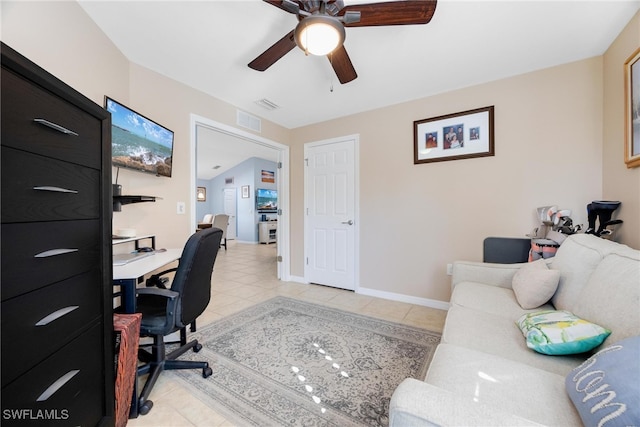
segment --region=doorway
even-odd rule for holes
[[[226,138],[235,138],[238,143],[246,143],[255,144],[256,150],[266,147],[277,152],[278,163],[279,167],[277,173],[278,207],[279,208],[277,234],[277,269],[278,278],[285,281],[290,281],[290,262],[289,211],[289,147],[285,145],[209,119],[204,117],[192,114],[190,118],[191,140],[190,154],[191,188],[196,188],[197,172],[196,158],[197,154],[197,136],[199,128],[204,128],[218,133]],[[196,209],[196,200],[195,195],[190,198],[191,210],[194,214],[191,219],[194,230],[197,220],[195,213]]]
[[[228,222],[227,235],[227,240],[235,240],[236,238],[237,220],[236,216],[237,210],[237,188],[228,188],[224,190],[224,207],[223,211],[229,218]]]
[[[305,168],[305,281],[355,291],[358,285],[358,232],[359,228],[358,179],[358,135],[344,137],[304,144]]]

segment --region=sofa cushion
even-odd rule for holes
[[[545,310],[524,315],[516,321],[525,338],[527,347],[543,354],[552,355],[563,355],[584,353],[602,344],[611,331],[600,326],[580,318],[567,311]]]
[[[499,411],[511,413],[544,425],[571,426],[581,425],[580,418],[565,390],[565,375],[558,375],[498,356],[489,354],[455,345],[440,344],[437,348],[425,379],[426,382],[451,392],[470,401],[488,405]],[[479,420],[476,425],[490,425]]]
[[[512,285],[515,296],[520,306],[525,309],[534,309],[548,302],[554,294],[557,288],[560,274],[558,270],[550,270],[547,266],[545,259],[541,259],[525,265],[514,275]]]
[[[560,271],[560,277],[558,288],[551,301],[556,309],[573,311],[574,305],[592,273],[604,256],[613,251],[617,244],[592,235],[582,234],[575,234],[566,239],[558,250],[550,266],[553,269]]]
[[[472,282],[464,282],[459,284],[455,287],[450,300],[450,304],[482,311],[507,318],[511,320],[516,319],[529,311],[522,308],[516,299],[514,291],[510,289]],[[544,305],[545,308],[553,309],[552,305]]]
[[[509,318],[462,307],[453,304],[448,312],[442,337],[442,342],[461,346],[506,358],[564,376],[572,369],[584,361],[588,357],[584,355],[576,356],[564,356],[550,357],[531,350],[526,345],[521,332],[515,322],[516,318]]]
[[[389,425],[406,427],[465,426],[480,425],[498,427],[517,427],[533,426],[540,427],[540,424],[511,413],[474,401],[471,397],[460,395],[413,378],[407,378],[395,389],[389,404]]]
[[[570,398],[577,409],[585,426],[607,425],[608,420],[613,425],[627,426],[636,425],[640,419],[640,336],[636,336],[621,341],[612,346],[604,348],[569,373],[566,379],[566,388]]]
[[[625,338],[632,336],[640,335],[640,252],[623,246],[620,251],[609,255],[599,264],[578,298],[572,313],[610,329],[613,333],[603,344],[608,345]]]

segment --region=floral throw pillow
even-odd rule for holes
[[[578,317],[567,311],[545,310],[537,312],[525,314],[516,322],[526,339],[526,346],[540,353],[550,355],[563,355],[583,353],[599,346],[610,335],[611,331],[600,326]]]

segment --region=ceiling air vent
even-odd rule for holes
[[[242,127],[247,128],[259,133],[261,132],[261,119],[257,117],[242,111],[237,110],[237,124]]]
[[[265,98],[255,101],[256,104],[266,109],[267,110],[272,111],[280,108],[280,106],[269,100]]]

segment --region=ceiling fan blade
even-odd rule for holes
[[[291,31],[248,64],[249,67],[258,71],[264,71],[267,69],[295,47],[296,45],[294,38],[294,30]]]
[[[434,14],[436,8],[437,0],[406,0],[400,1],[349,5],[340,10],[339,16],[343,16],[347,12],[351,11],[356,12],[360,12],[360,20],[357,22],[344,22],[345,27],[381,26],[392,25],[401,25],[424,24],[428,23]]]
[[[297,3],[291,0],[263,0],[263,1],[290,13],[296,14],[300,12],[299,6]]]
[[[347,83],[357,78],[357,74],[343,44],[333,52],[327,56],[341,84]]]

